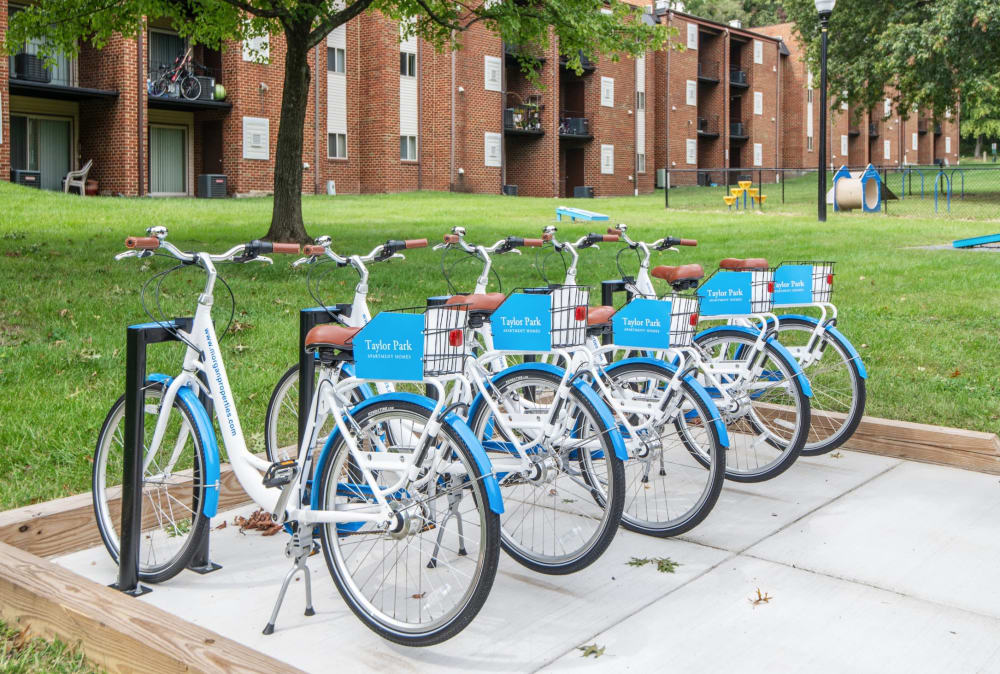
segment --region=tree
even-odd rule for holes
[[[839,0],[830,20],[828,72],[832,106],[838,106],[847,91],[847,102],[857,105],[857,114],[880,107],[887,96],[902,116],[907,119],[913,109],[928,110],[939,120],[948,110],[976,99],[982,82],[997,82],[1000,72],[1000,3],[994,0],[895,0],[891,2],[872,2],[868,0]],[[811,70],[818,72],[820,35],[817,15],[813,0],[785,0],[784,9],[806,47]]]
[[[683,11],[702,18],[722,23],[728,23],[735,19],[740,20],[746,28],[781,23],[786,20],[781,0],[688,0],[678,4],[683,6]]]
[[[968,138],[975,138],[975,145],[974,154],[977,158],[981,156],[986,139],[1000,139],[1000,89],[995,80],[977,82],[966,88],[966,97],[962,100],[961,115],[961,135]]]
[[[301,210],[303,132],[310,78],[308,55],[331,31],[365,11],[378,11],[388,18],[403,22],[405,36],[416,34],[439,50],[460,47],[462,33],[479,23],[498,34],[506,43],[544,48],[549,44],[551,26],[561,54],[568,58],[569,66],[581,70],[580,56],[639,54],[647,49],[659,49],[668,41],[669,30],[640,21],[638,8],[613,0],[610,4],[602,0],[496,0],[467,4],[446,0],[355,0],[349,4],[339,0],[40,0],[12,17],[4,48],[21,44],[30,38],[46,38],[43,54],[74,53],[81,38],[100,48],[116,33],[133,38],[143,31],[145,17],[167,18],[182,37],[217,49],[225,40],[241,40],[274,32],[284,32],[287,48],[277,147],[275,153],[274,204],[268,239],[284,241],[308,241]],[[521,50],[521,66],[530,75],[537,73],[539,61],[530,56],[531,50]]]

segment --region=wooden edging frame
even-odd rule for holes
[[[302,671],[163,610],[87,579],[51,562],[9,545],[0,543],[0,616],[10,625],[28,626],[30,636],[61,640],[71,646],[78,646],[92,663],[108,672],[253,672],[271,674]]]
[[[32,634],[80,645],[89,659],[103,669],[160,672],[187,671],[299,672],[286,664],[155,607],[88,580],[45,559],[101,545],[93,513],[90,493],[0,512],[0,617],[12,625],[29,623]],[[1000,475],[1000,440],[996,434],[866,417],[844,449],[854,450]],[[250,502],[228,465],[223,465],[220,473],[220,513]],[[830,413],[813,412],[814,419]]]

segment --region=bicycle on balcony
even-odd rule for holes
[[[170,95],[172,91],[178,91],[181,96],[188,100],[197,100],[202,94],[202,83],[194,74],[195,64],[192,58],[192,50],[190,46],[185,52],[175,58],[173,65],[169,66],[162,63],[155,78],[152,82],[150,91],[151,95],[161,97]]]

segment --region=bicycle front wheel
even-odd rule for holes
[[[624,462],[616,456],[610,434],[619,432],[613,425],[608,425],[594,405],[572,385],[565,400],[557,397],[562,377],[552,370],[539,367],[507,372],[494,379],[491,388],[496,395],[499,412],[513,420],[502,424],[496,421],[489,406],[483,403],[476,411],[469,425],[489,453],[503,495],[505,511],[501,518],[501,545],[510,556],[532,570],[549,574],[564,574],[577,571],[595,562],[612,541],[620,523],[624,499]],[[525,448],[531,460],[530,470],[503,470],[504,465],[520,464],[512,443],[515,439]],[[546,447],[540,443],[544,423],[553,404],[558,404],[553,437]]]
[[[810,401],[797,375],[798,365],[767,341],[758,349],[756,335],[737,329],[723,329],[696,336],[696,343],[702,351],[702,367],[713,371],[715,381],[701,380],[710,392],[726,423],[730,443],[726,460],[726,477],[736,482],[760,482],[780,475],[794,463],[807,439],[810,426]],[[695,450],[695,459],[701,455]]]
[[[490,509],[481,472],[469,448],[455,429],[445,421],[418,469],[423,486],[404,486],[387,498],[397,517],[387,528],[373,523],[326,524],[319,526],[323,553],[338,590],[356,615],[372,630],[393,642],[411,646],[433,645],[451,638],[471,622],[486,600],[494,580],[499,558],[499,516]],[[402,460],[416,450],[432,412],[411,402],[394,400],[372,405],[353,416],[357,426],[356,441],[361,452],[397,452]],[[337,435],[319,471],[319,502],[322,510],[344,510],[374,503],[373,489],[391,489],[401,476],[401,471],[373,471],[375,484],[367,483],[363,476],[342,435]]]
[[[857,362],[846,345],[825,330],[821,331],[818,344],[809,351],[807,346],[816,327],[815,322],[795,317],[779,316],[776,337],[803,366],[813,392],[809,437],[801,451],[801,455],[814,456],[829,452],[843,445],[855,432],[864,414],[866,399],[866,384]]]
[[[181,92],[184,97],[189,100],[196,100],[201,96],[202,90],[202,85],[196,76],[188,76],[184,77],[181,83]]]
[[[148,381],[143,392],[145,467],[142,488],[142,532],[139,551],[139,578],[152,584],[170,579],[188,565],[195,551],[195,545],[210,520],[201,513],[206,487],[203,480],[204,446],[190,411],[178,396],[169,410],[161,409],[165,386],[159,382]],[[123,395],[111,408],[101,429],[94,455],[92,478],[93,505],[99,531],[106,548],[116,563],[119,559],[121,492],[125,446],[125,399]],[[163,413],[170,413],[166,431],[156,453],[150,457],[148,449],[158,418]]]

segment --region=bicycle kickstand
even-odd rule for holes
[[[447,512],[440,523],[435,545],[431,558],[427,565],[427,568],[436,568],[439,553],[447,522],[453,515],[457,520],[457,531],[459,539],[459,545],[457,553],[460,557],[468,554],[465,547],[462,515],[458,509],[463,495],[460,492],[456,494],[449,494],[448,497],[449,504]]]
[[[310,570],[307,565],[308,558],[312,555],[316,547],[313,537],[313,527],[304,527],[300,524],[286,546],[286,557],[293,558],[293,566],[286,575],[283,582],[271,614],[270,619],[263,631],[264,636],[273,634],[276,620],[291,581],[300,570],[304,572],[306,600],[305,616],[314,616],[315,612],[312,603],[311,578]]]

